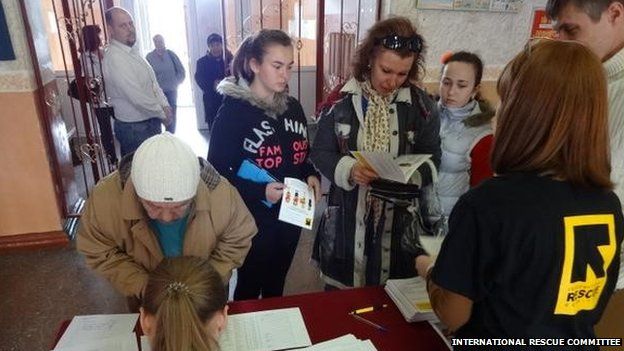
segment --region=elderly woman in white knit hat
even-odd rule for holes
[[[129,306],[131,310],[135,309],[147,282],[148,272],[154,269],[164,257],[195,256],[207,258],[227,283],[232,270],[241,265],[251,245],[251,240],[257,231],[254,220],[237,191],[228,181],[221,177],[207,161],[196,156],[189,146],[170,133],[166,132],[147,139],[135,152],[122,159],[118,170],[100,181],[94,188],[87,202],[78,233],[77,248],[85,257],[87,264],[111,282],[118,291],[129,297]]]

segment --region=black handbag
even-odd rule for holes
[[[69,84],[67,94],[71,97],[75,99],[79,99],[80,98],[79,96],[78,85],[76,79],[72,79]]]

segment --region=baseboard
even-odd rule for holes
[[[18,235],[0,236],[0,253],[4,253],[16,251],[65,247],[69,244],[69,239],[67,234],[62,231],[54,231],[56,232],[33,233]]]

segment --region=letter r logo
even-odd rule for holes
[[[614,258],[616,253],[615,221],[613,215],[584,215],[564,217],[564,260],[557,301],[554,314],[567,315],[575,315],[582,310],[593,310],[596,306],[607,280],[607,270]]]

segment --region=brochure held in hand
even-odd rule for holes
[[[421,165],[427,163],[432,170],[436,169],[432,161],[430,154],[410,154],[393,157],[390,153],[380,152],[352,151],[352,153],[356,160],[365,166],[376,172],[380,178],[400,183],[407,184]]]

